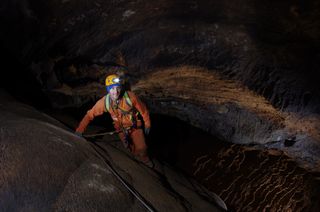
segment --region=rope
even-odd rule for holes
[[[93,149],[98,155],[99,158],[102,159],[102,160],[109,169],[114,176],[121,182],[134,197],[136,197],[137,200],[141,202],[144,207],[149,211],[151,212],[155,212],[156,211],[152,206],[152,205],[145,200],[139,193],[122,178],[111,165],[109,161],[96,149],[96,146],[100,148],[101,148],[100,146],[94,143],[88,142]]]
[[[109,161],[105,158],[103,156],[95,147],[96,146],[100,148],[102,148],[100,146],[94,143],[88,141],[89,144],[97,155],[104,163],[109,169],[111,172],[127,189],[148,211],[152,212],[156,212],[156,211],[151,204],[146,201],[134,188],[135,187],[130,187],[130,186],[116,171],[111,165]],[[99,133],[87,135],[83,135],[83,137],[90,138],[90,137],[94,137],[100,135],[112,135],[116,133],[120,133],[122,131],[110,131],[112,132]]]
[[[95,136],[110,135],[117,134],[123,132],[124,132],[124,130],[127,130],[131,129],[131,127],[126,127],[128,128],[123,128],[123,130],[116,131],[105,132],[101,133],[90,134],[86,135],[82,135],[83,137],[88,138],[97,137]]]
[[[118,133],[120,133],[120,131],[112,131],[110,132],[98,133],[86,135],[83,135],[83,137],[88,138],[99,136],[104,135],[112,135]]]

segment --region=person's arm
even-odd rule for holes
[[[149,117],[149,112],[146,106],[133,92],[127,91],[130,99],[132,103],[133,106],[138,110],[142,117],[146,128],[150,129],[151,125],[150,116]]]
[[[79,125],[76,130],[76,132],[81,133],[83,133],[90,122],[97,116],[102,115],[105,111],[106,113],[105,102],[105,96],[96,102],[96,104],[89,110],[88,110],[86,114],[83,118],[79,124]]]

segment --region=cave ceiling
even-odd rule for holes
[[[107,74],[117,71],[124,71],[130,79],[131,88],[145,100],[152,112],[174,116],[212,133],[229,142],[248,144],[252,143],[283,150],[290,155],[300,159],[311,158],[306,164],[314,168],[320,169],[320,131],[319,127],[320,99],[318,82],[320,59],[319,47],[320,27],[320,2],[315,0],[303,1],[273,1],[263,2],[255,0],[235,1],[175,0],[143,1],[111,0],[107,1],[65,0],[50,0],[46,1],[32,0],[1,1],[0,13],[2,29],[0,33],[2,54],[19,64],[19,68],[12,68],[12,77],[4,80],[14,83],[13,77],[22,72],[29,73],[53,106],[57,108],[76,107],[93,102],[105,94],[104,79]],[[283,144],[287,140],[295,140],[295,145],[287,147]]]

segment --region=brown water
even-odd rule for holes
[[[298,167],[296,163],[282,152],[277,150],[262,150],[252,146],[239,145],[223,142],[216,138],[202,131],[174,118],[162,116],[152,116],[153,123],[152,132],[148,138],[149,148],[151,155],[172,165],[178,168],[197,179],[203,185],[220,196],[225,202],[231,211],[320,211],[320,188],[319,173],[311,173],[302,168]]]

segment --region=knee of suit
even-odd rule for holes
[[[118,135],[121,141],[124,142],[126,139],[125,135],[123,134],[125,133],[119,133]]]
[[[136,155],[146,155],[147,149],[146,147],[142,146],[137,146],[139,147],[135,146],[134,151]]]

